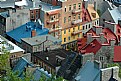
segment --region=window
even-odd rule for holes
[[[68,17],[68,22],[71,21],[71,16]]]
[[[75,32],[75,28],[73,28],[73,32]]]
[[[104,27],[105,27],[105,24],[101,25]]]
[[[76,16],[75,14],[73,17],[74,21],[76,17]]]
[[[70,32],[70,28],[68,31]]]
[[[78,27],[78,30],[80,30],[80,24]]]
[[[98,24],[98,19],[97,21],[97,26]]]
[[[64,34],[66,34],[66,28],[64,31]]]
[[[87,26],[86,24],[86,28],[87,30]]]
[[[78,19],[80,19],[80,14],[78,14]]]
[[[76,4],[74,4],[73,7],[73,9],[76,9]]]
[[[69,35],[68,40],[70,40],[70,36]]]
[[[78,34],[78,37],[80,37],[80,34]]]
[[[103,61],[104,59],[104,57],[102,56],[100,56],[100,61]]]
[[[65,13],[66,11],[66,5],[65,7]]]
[[[53,16],[51,16],[50,19],[53,20],[54,20]]]
[[[66,23],[66,17],[64,17],[64,23]]]
[[[81,3],[78,3],[78,8],[80,11],[81,7]]]
[[[89,27],[90,29],[90,25],[89,23]]]
[[[71,11],[71,5],[69,5],[69,11]]]
[[[66,38],[64,38],[64,42],[66,42]]]
[[[84,27],[83,25],[83,31],[84,29],[85,25]]]

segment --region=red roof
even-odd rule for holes
[[[116,40],[117,43],[117,38],[115,34],[108,28],[104,28],[102,32],[104,33],[104,36],[107,40],[109,44],[110,39],[111,40]]]
[[[87,38],[79,38],[77,39],[78,43],[77,41],[78,48],[78,52],[79,51],[84,47],[86,46]]]
[[[95,55],[96,53],[101,47],[101,43],[95,39],[83,49],[81,50],[86,50],[86,53],[92,53],[92,51]]]
[[[113,61],[116,62],[121,62],[121,46],[115,46],[114,49],[114,56]]]
[[[97,36],[95,31],[91,28],[90,30],[85,33],[87,34],[88,33],[92,33],[92,36]]]

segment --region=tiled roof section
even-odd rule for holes
[[[79,51],[86,46],[87,38],[79,38],[77,39],[78,51]]]
[[[116,62],[121,62],[121,46],[115,46],[114,49],[114,56],[113,61]]]
[[[87,54],[88,53],[92,53],[92,51],[95,55],[96,53],[101,47],[101,43],[95,39],[93,41],[84,48],[81,50],[85,50]]]
[[[100,81],[100,69],[98,69],[95,67],[93,62],[87,61],[85,65],[83,65],[85,66],[81,68],[75,79],[78,81]]]
[[[63,49],[54,49],[56,50],[51,50],[47,52],[42,52],[44,53],[38,52],[32,54],[39,59],[40,59],[48,64],[53,67],[57,67],[58,66],[57,63],[56,58],[59,57],[62,61],[66,58],[69,53],[70,55],[70,52]],[[48,59],[47,60],[47,58],[48,58]]]
[[[116,35],[108,28],[104,28],[102,32],[104,33],[104,36],[107,40],[109,44],[110,39],[111,40],[116,40],[116,43],[118,41]]]
[[[38,36],[48,34],[49,30],[45,28],[44,28],[41,26],[36,27],[34,22],[28,22],[28,23],[21,26],[15,29],[8,32],[7,33],[8,36],[12,38],[16,41],[20,43],[21,43],[21,38],[27,38],[31,37],[31,31],[35,29],[36,31],[36,36]],[[25,27],[28,26],[28,28]],[[43,28],[43,29],[42,30],[42,28]]]
[[[94,5],[92,4],[88,4],[88,8],[87,8],[90,16],[92,21],[93,20],[100,18],[99,17],[98,13],[94,10]]]

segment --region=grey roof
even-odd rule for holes
[[[59,9],[62,7],[60,6],[53,6],[50,4],[44,2],[40,2],[40,4],[42,8],[43,11],[48,11],[52,10]]]
[[[3,8],[11,7],[14,8],[15,6],[15,1],[13,0],[8,0],[4,1],[1,1],[0,3],[0,7]]]
[[[100,69],[94,67],[94,63],[89,61],[85,62],[87,63],[82,67],[82,70],[81,68],[78,74],[75,79],[78,81],[100,81]]]
[[[23,38],[22,40],[27,43],[31,45],[36,45],[40,44],[45,41],[46,41],[46,37],[48,37],[48,40],[53,42],[53,44],[57,43],[61,43],[61,40],[54,37],[50,35],[41,35],[43,36],[38,36],[30,38]],[[50,43],[51,45],[51,42]],[[49,44],[49,43],[48,42],[48,44]]]
[[[115,23],[118,24],[118,20],[121,19],[121,15],[120,17],[121,13],[121,10],[120,12],[121,7],[117,8],[116,8],[112,10],[109,10],[110,13]]]
[[[8,11],[4,11],[6,12],[1,12],[0,15],[5,18],[9,17],[9,15]]]

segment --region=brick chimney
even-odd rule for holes
[[[57,0],[52,0],[52,5],[55,6],[57,5]]]
[[[37,36],[36,35],[36,30],[35,29],[31,31],[31,37]]]

